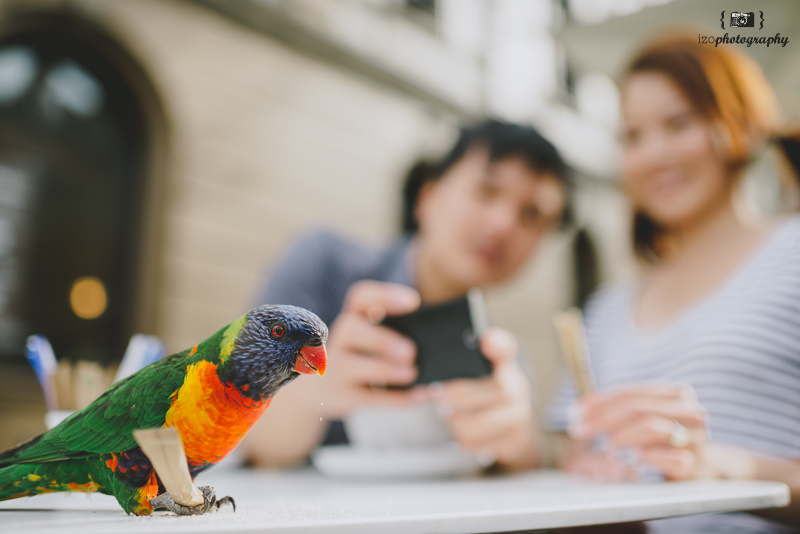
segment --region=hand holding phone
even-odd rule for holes
[[[413,385],[426,384],[460,378],[477,378],[492,374],[492,364],[480,351],[479,338],[488,327],[488,322],[483,295],[480,289],[474,288],[466,296],[444,303],[422,308],[408,314],[385,317],[382,324],[390,327],[413,340],[417,347],[416,363],[419,373]]]
[[[411,338],[417,346],[418,377],[414,384],[442,383],[434,387],[422,387],[417,390],[425,391],[445,423],[450,434],[463,450],[476,454],[483,459],[492,459],[505,468],[526,469],[537,466],[539,461],[538,440],[529,382],[516,359],[516,341],[510,333],[499,329],[489,329],[482,293],[478,290],[471,290],[467,297],[432,307],[424,308],[406,315],[387,316],[382,323]],[[480,350],[481,345],[486,351],[486,357]]]

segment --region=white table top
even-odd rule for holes
[[[219,468],[200,475],[199,484],[215,486],[218,496],[231,495],[236,499],[238,508],[204,516],[180,517],[161,511],[150,517],[127,517],[114,499],[105,495],[51,494],[0,503],[0,531],[9,532],[77,534],[108,533],[121,534],[138,532],[157,533],[261,532],[268,533],[420,533],[424,532],[463,533],[497,532],[643,520],[672,516],[783,506],[789,502],[789,488],[782,483],[757,481],[704,481],[673,483],[605,485],[573,480],[556,471],[531,472],[517,475],[447,480],[403,482],[351,482],[326,478],[311,468],[294,471],[254,471]]]

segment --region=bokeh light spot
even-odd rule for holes
[[[69,298],[72,311],[79,317],[83,319],[94,319],[102,315],[107,307],[107,293],[104,285],[102,281],[95,277],[81,277],[74,281],[70,290]]]

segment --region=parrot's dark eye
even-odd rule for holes
[[[282,337],[284,334],[284,330],[283,326],[277,324],[273,326],[271,331],[273,336],[277,338]]]

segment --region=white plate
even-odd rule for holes
[[[337,478],[369,480],[378,479],[411,479],[452,477],[472,474],[493,463],[494,459],[480,457],[463,452],[456,443],[433,447],[383,448],[372,448],[344,445],[321,447],[311,455],[312,464],[324,475]]]

